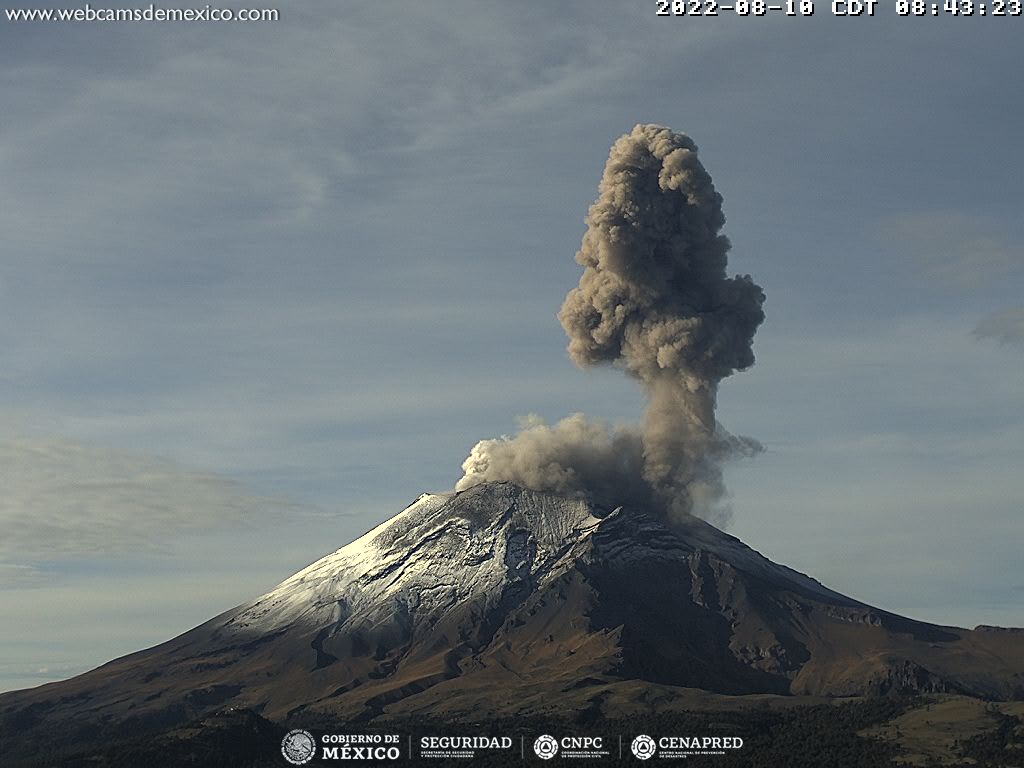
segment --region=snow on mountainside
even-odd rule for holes
[[[549,570],[555,567],[567,546],[587,535],[600,522],[583,501],[547,496],[526,497],[502,493],[499,485],[474,505],[452,504],[455,494],[425,494],[399,514],[344,547],[301,570],[233,617],[228,626],[247,631],[269,631],[294,623],[342,628],[354,620],[366,620],[376,614],[386,614],[395,606],[416,617],[435,616],[475,595],[486,595],[500,589],[510,575],[525,567],[527,539],[536,547],[536,562]]]
[[[414,622],[435,617],[473,597],[498,594],[507,581],[531,575],[538,586],[574,564],[573,550],[600,530],[615,528],[624,510],[600,511],[585,500],[526,490],[507,483],[487,483],[458,494],[424,494],[405,510],[342,548],[303,569],[236,614],[225,626],[236,630],[270,632],[287,625],[332,626],[332,632],[387,620],[393,610],[409,614]],[[739,541],[695,517],[667,526],[656,520],[643,520],[618,546],[607,549],[608,557],[647,559],[686,556],[701,549],[755,576],[830,599],[853,603],[807,576],[774,563]],[[529,547],[535,550],[527,560]]]

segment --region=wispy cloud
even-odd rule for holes
[[[13,441],[0,444],[0,476],[4,476],[4,492],[0,500],[0,528],[5,532],[0,541],[0,580],[23,584],[39,577],[39,572],[32,562],[56,560],[67,557],[95,557],[127,552],[138,554],[164,551],[164,541],[185,534],[253,523],[268,515],[299,509],[289,501],[254,495],[231,479],[191,470],[165,460],[67,441],[50,439]]]
[[[983,319],[976,327],[973,332],[976,337],[990,339],[1009,345],[1024,345],[1024,307],[1018,307],[994,313]]]
[[[1012,245],[1000,228],[986,217],[953,211],[931,211],[895,216],[884,222],[881,228],[881,237],[913,256],[925,273],[940,282],[957,287],[980,287],[1011,274],[1024,273],[1024,252]]]
[[[48,581],[44,573],[33,565],[22,563],[13,563],[0,561],[0,588],[32,588],[46,585]]]

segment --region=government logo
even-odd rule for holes
[[[558,742],[554,737],[545,734],[538,737],[534,743],[534,752],[542,759],[547,760],[556,756],[558,752]]]
[[[631,744],[631,750],[634,756],[641,760],[647,760],[655,755],[657,747],[653,738],[645,734],[641,734],[634,739]]]
[[[282,741],[281,751],[286,761],[294,765],[303,765],[314,758],[316,750],[316,743],[314,738],[308,731],[297,729],[287,733]]]

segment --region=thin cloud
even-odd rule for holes
[[[894,244],[914,257],[925,272],[941,283],[959,287],[979,287],[1005,276],[1024,271],[1024,253],[1008,244],[1002,234],[984,217],[949,211],[934,211],[897,216],[883,223],[880,233],[881,238]]]
[[[985,318],[975,327],[973,334],[977,339],[991,339],[1006,345],[1024,346],[1024,307],[1018,307],[994,313]]]
[[[31,564],[0,562],[0,588],[34,588],[46,585],[48,581],[47,575]]]
[[[298,509],[292,502],[252,494],[232,479],[188,469],[170,461],[62,440],[16,440],[0,444],[0,476],[5,477],[5,492],[0,500],[0,527],[5,531],[0,543],[0,577],[5,581],[23,582],[39,577],[31,561],[73,557],[101,557],[125,552],[152,553],[163,551],[165,540],[185,534],[253,523],[265,515]]]

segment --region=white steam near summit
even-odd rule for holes
[[[514,437],[480,441],[462,466],[465,474],[456,487],[460,490],[484,481],[509,480],[537,490],[587,494],[611,504],[643,500],[673,514],[711,515],[724,494],[721,464],[729,455],[759,451],[756,441],[727,434],[714,419],[718,384],[722,379],[753,364],[752,340],[764,317],[762,289],[747,275],[726,277],[728,239],[719,232],[724,223],[721,198],[697,156],[697,147],[689,137],[658,125],[639,125],[613,145],[576,259],[585,269],[579,283],[567,296],[558,317],[569,337],[569,356],[581,367],[610,362],[640,381],[649,398],[642,426],[613,429],[577,414],[550,427],[533,419]]]

